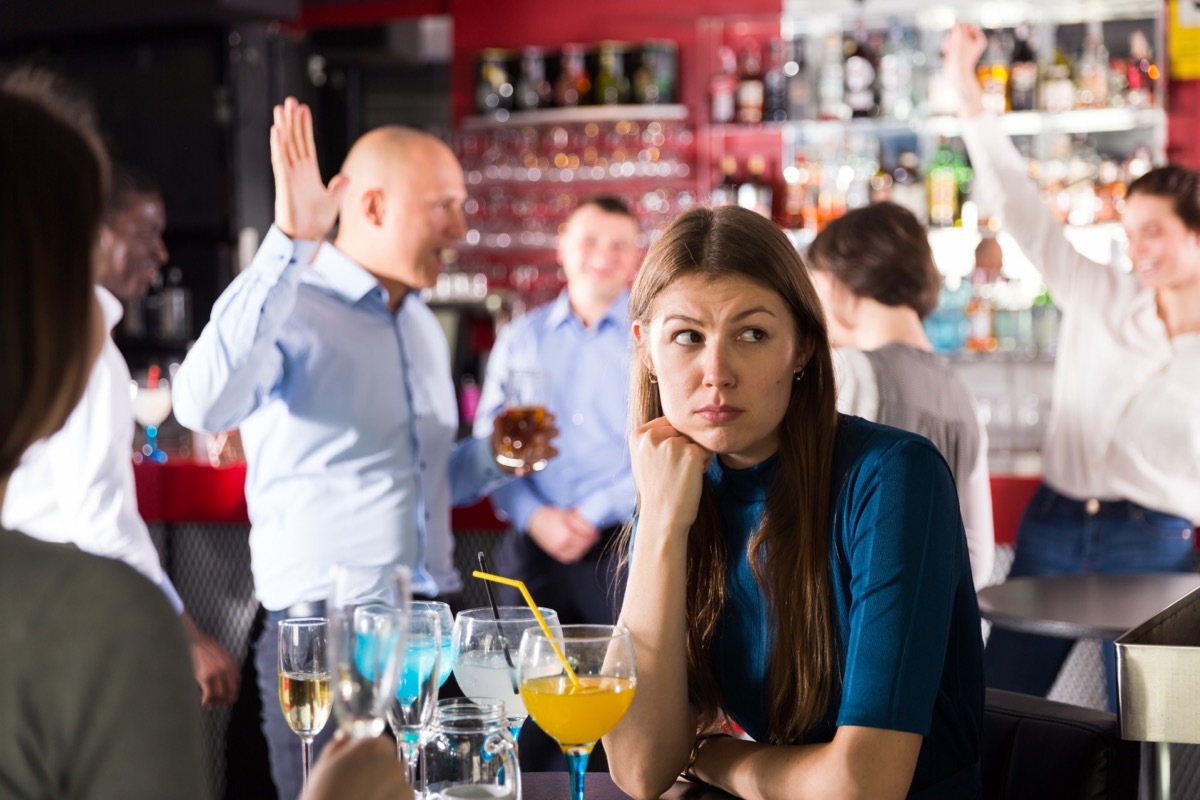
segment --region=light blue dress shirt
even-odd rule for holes
[[[543,369],[550,378],[548,410],[554,414],[560,432],[554,443],[560,454],[542,471],[510,482],[490,495],[496,510],[519,530],[527,530],[530,517],[542,505],[578,509],[583,517],[598,528],[623,523],[632,516],[636,497],[627,439],[627,390],[632,348],[627,293],[623,293],[591,329],[572,311],[565,289],[555,301],[537,308],[506,326],[500,333],[490,356],[474,429],[475,438],[490,437],[494,417],[503,409],[507,377],[511,369]]]
[[[217,300],[210,321],[177,373],[173,391],[176,417],[188,428],[210,432],[240,427],[248,465],[246,492],[251,524],[250,547],[257,598],[269,611],[327,597],[331,564],[402,562],[413,568],[413,591],[425,594],[460,590],[462,581],[454,567],[449,506],[479,497],[505,476],[494,462],[488,440],[469,440],[454,448],[458,419],[447,341],[433,313],[411,292],[393,315],[386,291],[373,276],[331,244],[310,242],[292,241],[273,226],[251,264]]]

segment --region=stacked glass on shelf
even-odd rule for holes
[[[477,56],[476,109],[478,113],[495,115],[502,119],[511,111],[590,105],[639,104],[666,104],[678,102],[678,56],[676,42],[654,38],[637,44],[607,40],[596,44],[566,44],[559,50],[530,46],[521,49],[487,48]]]

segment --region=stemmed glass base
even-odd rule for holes
[[[568,764],[570,783],[570,800],[584,800],[584,792],[586,771],[589,758],[592,751],[592,746],[574,747],[563,749]]]
[[[310,737],[309,738],[301,737],[302,749],[302,786],[307,786],[313,760],[313,743],[314,739]]]

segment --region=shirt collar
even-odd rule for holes
[[[108,290],[99,284],[94,284],[94,290],[101,308],[106,330],[111,334],[117,325],[123,317],[124,309],[122,302]]]
[[[596,326],[597,331],[608,325],[615,325],[619,327],[628,323],[629,309],[629,293],[625,289],[609,307]],[[565,287],[553,302],[547,316],[547,323],[552,328],[557,328],[572,318],[579,319],[570,305],[568,292]]]
[[[322,242],[311,270],[317,275],[324,286],[350,303],[356,303],[375,291],[380,300],[386,302],[387,292],[370,272],[337,248],[330,242]]]

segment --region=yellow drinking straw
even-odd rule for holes
[[[525,585],[521,580],[503,577],[475,569],[472,574],[474,577],[510,586],[519,590],[532,611],[541,629],[546,636],[559,659],[574,687],[578,688],[582,685],[561,649]]]

